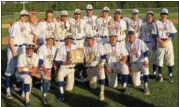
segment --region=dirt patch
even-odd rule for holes
[[[178,19],[171,19],[171,20],[174,24],[178,24]]]
[[[3,37],[2,40],[2,45],[7,45],[8,43],[8,37]]]
[[[10,26],[10,24],[2,24],[2,28],[9,28]]]

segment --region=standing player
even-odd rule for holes
[[[127,44],[127,49],[129,52],[130,65],[132,72],[132,81],[134,85],[135,86],[139,86],[141,83],[140,78],[140,76],[141,70],[144,75],[144,93],[145,95],[149,95],[150,93],[148,86],[149,76],[149,62],[148,58],[149,54],[149,51],[146,45],[142,40],[138,39],[137,38],[134,31],[130,31],[128,32],[129,40]]]
[[[114,29],[117,34],[118,41],[119,43],[124,45],[125,47],[125,41],[126,35],[125,31],[127,30],[127,26],[126,22],[122,19],[121,20],[122,14],[122,10],[120,9],[116,9],[116,11],[114,15],[114,21],[113,25],[110,25],[111,28],[109,29],[112,30]]]
[[[177,31],[175,27],[172,22],[167,19],[168,13],[169,13],[167,9],[165,9],[165,8],[161,10],[160,15],[160,19],[155,22],[156,26],[154,26],[152,33],[153,33],[153,37],[157,40],[157,58],[158,74],[158,78],[159,82],[162,82],[163,80],[162,73],[163,61],[165,57],[166,63],[167,67],[168,65],[169,75],[169,80],[170,82],[174,82],[172,73],[173,73],[174,59],[174,53],[173,49],[172,38],[174,38],[175,34]]]
[[[43,79],[42,86],[42,91],[43,89],[42,95],[42,99],[44,104],[47,104],[48,103],[47,96],[47,92],[49,88],[51,77],[51,70],[54,62],[54,58],[56,53],[56,49],[53,45],[54,40],[54,36],[52,35],[47,35],[46,38],[46,44],[39,47],[37,54],[38,54],[39,58],[39,62],[40,70],[39,70],[42,75],[42,81]]]
[[[37,54],[33,52],[33,50],[35,46],[34,44],[27,44],[26,47],[26,53],[23,53],[19,55],[17,62],[17,69],[18,73],[16,74],[19,74],[18,77],[23,83],[23,90],[25,93],[25,103],[26,107],[31,107],[30,98],[31,92],[32,80],[32,76],[35,76],[37,74],[38,64],[39,59]]]
[[[100,43],[104,44],[108,42],[109,28],[108,30],[109,25],[109,21],[110,22],[112,18],[113,17],[109,16],[109,11],[111,10],[107,7],[104,7],[102,11],[102,16],[100,17],[96,20],[97,28],[96,41]]]
[[[154,23],[154,13],[152,11],[148,11],[146,15],[146,22],[142,24],[141,29],[140,39],[142,39],[145,43],[149,49],[150,51],[151,56],[152,54],[151,60],[152,65],[153,63],[152,69],[153,67],[153,77],[157,76],[156,75],[157,66],[156,63],[156,47],[157,43],[156,45],[156,40],[152,38],[152,27]]]
[[[126,63],[128,55],[128,52],[126,48],[123,44],[117,42],[117,36],[115,32],[111,32],[109,39],[109,43],[105,44],[104,45],[105,50],[107,54],[107,62],[106,66],[107,64],[106,72],[107,70],[108,83],[110,87],[112,87],[116,88],[118,84],[118,82],[117,73],[121,73],[122,75],[122,81],[123,87],[122,87],[124,95],[125,94],[129,93],[127,91],[127,83],[128,79],[129,71],[128,67]]]
[[[47,10],[46,12],[46,16],[45,21],[41,21],[39,22],[36,30],[35,33],[38,37],[38,45],[41,46],[39,45],[44,45],[45,43],[46,35],[54,35],[55,23],[53,21],[53,11],[51,10]]]
[[[96,42],[94,36],[92,34],[88,34],[87,37],[87,44],[84,49],[85,59],[85,63],[86,63],[88,79],[89,79],[90,88],[94,89],[97,88],[97,81],[99,78],[100,84],[100,94],[99,96],[101,101],[103,101],[105,99],[104,94],[105,77],[105,74],[104,65],[106,61],[106,57],[104,53],[104,46],[103,48],[102,44]]]
[[[70,58],[70,51],[73,50],[77,49],[76,45],[72,44],[72,34],[68,33],[65,39],[65,44],[59,49],[55,58],[55,60],[57,63],[59,68],[58,75],[58,85],[60,93],[58,100],[58,101],[63,102],[64,100],[64,80],[66,76],[67,78],[65,90],[70,91],[72,90],[74,85],[75,71],[75,64],[71,63]]]
[[[30,32],[29,28],[29,24],[26,22],[28,14],[29,13],[25,10],[22,10],[20,13],[20,15],[19,20],[14,23],[13,24],[9,29],[9,44],[7,48],[7,54],[8,58],[7,62],[7,66],[5,74],[5,80],[6,92],[6,96],[8,99],[12,99],[12,96],[10,90],[10,79],[14,72],[16,68],[17,62],[17,58],[20,53],[22,53],[23,49],[24,45],[25,47],[24,40],[25,36],[24,33],[28,32],[28,33]]]
[[[139,14],[139,10],[137,9],[133,9],[132,12],[132,18],[131,19],[129,18],[124,18],[124,19],[127,23],[128,28],[128,32],[130,30],[134,30],[136,34],[137,39],[138,38],[140,34],[140,29],[143,22],[141,18],[140,20]]]
[[[87,15],[82,18],[85,20],[86,24],[86,28],[85,33],[87,34],[91,32],[94,34],[92,35],[96,35],[96,28],[97,30],[96,22],[97,16],[95,15],[93,15],[93,9],[92,5],[88,4],[86,7],[86,11]]]
[[[54,34],[55,36],[55,46],[56,48],[60,48],[64,43],[64,39],[67,33],[68,31],[69,33],[70,25],[70,24],[67,19],[68,13],[66,10],[62,10],[61,13],[61,17],[54,18],[54,21],[56,25]]]
[[[83,48],[84,46],[85,32],[85,28],[86,24],[84,20],[82,19],[80,19],[81,10],[79,9],[75,9],[74,14],[74,18],[73,18],[69,20],[70,24],[70,32],[72,33],[74,41],[73,39],[73,42],[76,44],[77,48]]]

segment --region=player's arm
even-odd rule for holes
[[[148,63],[149,65],[149,58],[148,60],[149,54],[149,50],[146,45],[142,40],[141,43],[142,41],[141,47],[142,45],[142,50],[141,50],[143,54],[144,57],[143,64],[145,67],[149,67]]]
[[[15,50],[14,42],[14,38],[13,37],[9,37],[8,41],[10,46],[11,51],[13,55],[13,57],[16,57],[17,54]]]

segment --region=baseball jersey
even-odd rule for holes
[[[70,22],[69,24],[68,19],[66,22],[59,20],[61,19],[57,20],[55,17],[54,19],[55,25],[56,25],[54,33],[56,42],[58,40],[64,40],[65,37],[67,32],[69,32],[70,26]]]
[[[17,62],[17,67],[27,67],[28,69],[29,66],[34,67],[38,67],[38,63],[39,59],[38,55],[36,53],[32,53],[34,54],[30,57],[28,57],[26,53],[23,53],[19,55]]]
[[[77,46],[73,44],[72,44],[70,49],[68,48],[64,45],[57,51],[57,54],[55,58],[55,61],[62,61],[63,62],[70,61],[69,51],[70,52],[72,50],[76,50],[77,48]]]
[[[168,20],[164,21],[157,20],[153,25],[154,25],[152,30],[152,34],[158,34],[159,38],[163,39],[167,39],[168,38],[170,33],[176,33],[177,31],[175,27],[172,22]]]
[[[25,22],[17,21],[9,28],[8,33],[9,31],[9,37],[14,38],[14,44],[21,45],[25,43],[29,42],[29,41],[31,37],[32,29],[31,30],[29,22]]]
[[[86,27],[85,32],[87,34],[92,32],[94,36],[96,34],[96,30],[97,28],[96,24],[97,16],[93,15],[91,16],[84,16],[83,19],[86,23]]]
[[[152,31],[153,25],[152,24],[154,23],[149,23],[145,22],[147,23],[143,23],[141,27],[140,36],[139,38],[143,40],[145,42],[152,42]]]
[[[128,51],[127,51],[126,47],[125,47],[121,44],[117,42],[115,45],[111,45],[110,43],[104,44],[104,48],[106,53],[107,53],[107,63],[110,67],[111,65],[112,64],[118,62],[119,64],[119,62],[123,57],[128,55]]]
[[[55,24],[52,20],[52,22],[44,21],[43,22],[39,22],[39,23],[35,32],[35,33],[38,37],[38,43],[43,44],[45,44],[46,40],[45,42],[46,35],[53,35],[54,33],[55,28]]]
[[[134,30],[136,34],[135,34],[137,38],[139,37],[140,33],[140,29],[143,22],[143,20],[142,19],[136,20],[135,20],[128,18],[130,19],[126,20],[127,21],[128,29],[129,30]]]
[[[138,63],[143,61],[144,59],[144,53],[149,50],[147,47],[147,46],[142,40],[138,39],[137,39],[132,43],[131,44],[128,40],[127,47],[127,49],[129,53],[130,61],[132,63],[138,62],[136,63]]]
[[[82,19],[81,19],[78,21],[77,22],[74,18],[70,18],[69,20],[70,26],[70,32],[72,33],[73,37],[73,39],[79,39],[84,38],[85,34],[85,28],[86,24],[84,20]]]
[[[45,67],[49,69],[52,68],[53,62],[54,62],[54,58],[56,53],[56,49],[53,45],[51,49],[47,48],[47,46],[45,45],[41,45],[43,46],[40,46],[37,52],[37,53],[39,57],[39,59],[43,60]]]
[[[116,29],[116,33],[119,41],[125,39],[126,35],[125,31],[127,30],[127,26],[126,22],[122,19],[119,21],[114,21],[114,26],[113,24],[115,31]]]
[[[112,18],[111,16],[108,16],[107,19],[105,19],[101,17],[96,20],[97,28],[97,35],[102,36],[108,36],[109,34],[108,24],[109,22]]]

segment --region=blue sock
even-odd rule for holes
[[[46,80],[43,80],[43,85],[42,83],[43,90],[43,94],[46,93],[47,93],[48,87],[48,82],[50,81]]]
[[[6,88],[9,88],[10,86],[10,76],[5,76],[5,84]]]
[[[143,74],[141,72],[140,80],[143,81]]]
[[[128,79],[128,75],[126,75],[122,74],[122,81],[123,85],[125,83],[127,83]]]
[[[100,79],[99,83],[101,84],[99,85],[105,85],[105,79]]]
[[[58,81],[58,87],[64,87],[64,81]]]
[[[24,87],[23,88],[25,93],[26,93],[30,91],[30,84],[24,84]]]
[[[144,82],[147,82],[148,84],[149,79],[149,75],[145,75],[143,76],[144,78]]]
[[[171,77],[173,72],[173,67],[172,66],[168,66],[169,74]]]
[[[153,72],[156,72],[157,69],[157,65],[153,64],[152,66]]]
[[[159,77],[162,73],[162,67],[158,66],[158,71]]]

